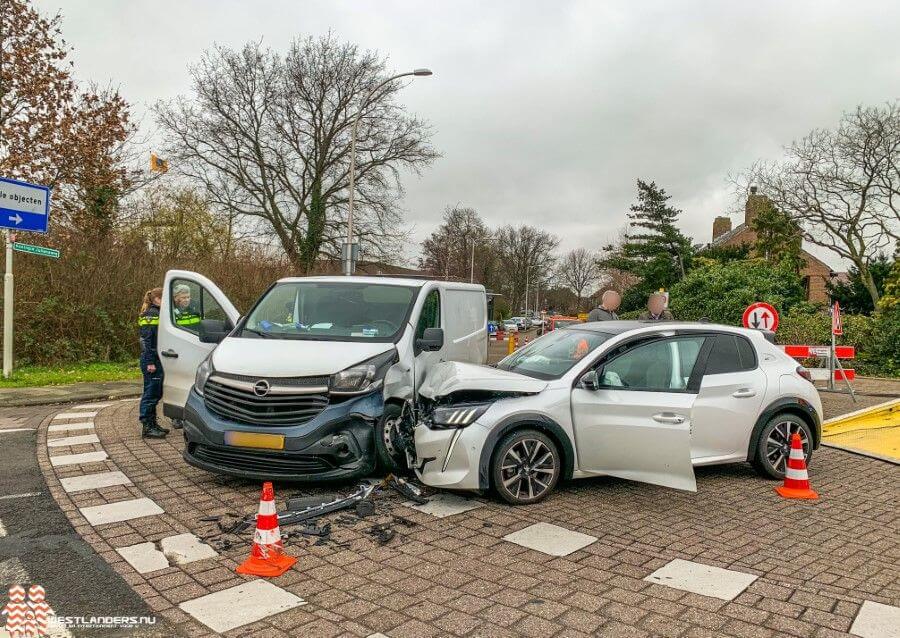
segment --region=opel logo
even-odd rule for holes
[[[253,387],[254,394],[260,397],[264,397],[269,393],[270,389],[270,383],[266,380],[258,380]]]

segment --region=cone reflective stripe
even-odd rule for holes
[[[787,461],[783,486],[774,488],[783,498],[808,499],[817,499],[818,495],[810,486],[800,434],[795,432],[791,438],[791,448]]]
[[[296,563],[296,558],[283,554],[283,548],[274,500],[274,490],[271,482],[264,482],[257,517],[253,543],[250,557],[236,569],[237,573],[267,577],[279,576]]]

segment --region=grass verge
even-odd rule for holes
[[[12,388],[35,387],[53,385],[63,385],[82,382],[99,382],[125,380],[140,378],[141,374],[137,361],[111,363],[107,362],[81,363],[49,367],[39,366],[30,366],[14,369],[10,378],[6,379],[0,377],[0,388]]]

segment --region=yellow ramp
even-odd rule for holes
[[[900,463],[900,399],[897,399],[826,421],[823,425],[823,443],[829,445],[872,456],[896,463]]]

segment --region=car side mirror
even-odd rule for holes
[[[583,389],[593,391],[598,390],[600,386],[600,376],[597,370],[590,370],[582,376],[579,382],[579,386]]]
[[[200,343],[212,343],[216,344],[221,342],[231,330],[229,322],[222,320],[205,319],[200,321],[198,335]]]
[[[444,344],[444,331],[440,328],[426,328],[422,337],[415,340],[415,347],[418,352],[426,351],[428,352],[440,350]]]

